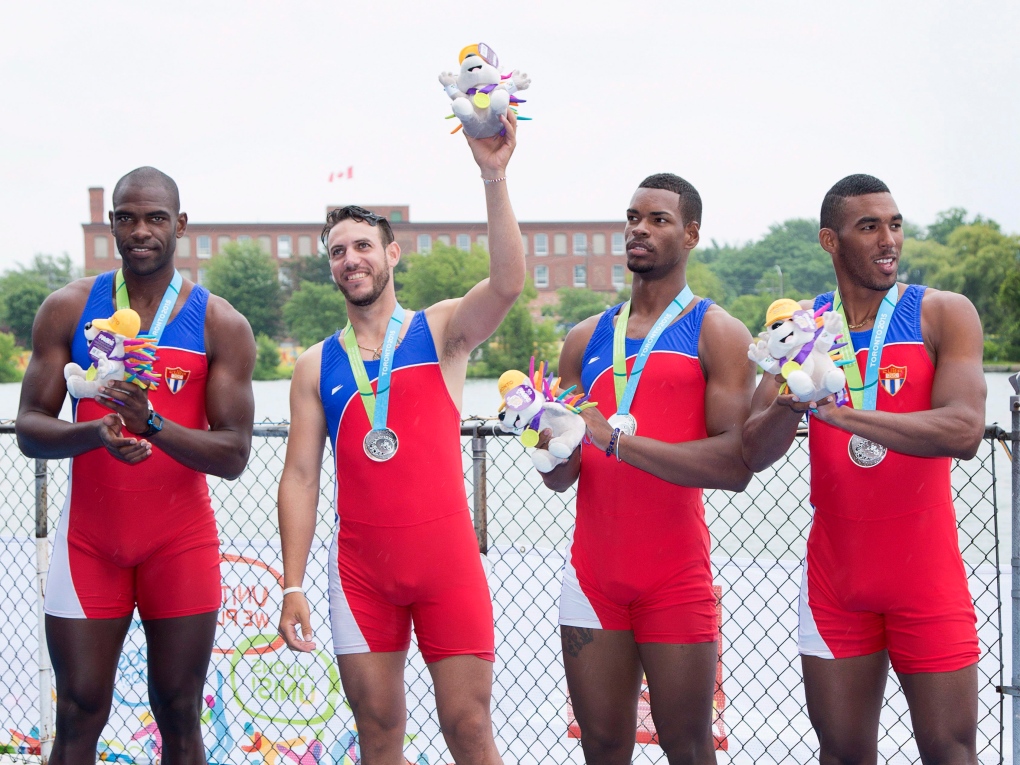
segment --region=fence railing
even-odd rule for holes
[[[334,527],[330,458],[324,460],[315,540],[305,582],[320,650],[307,656],[290,653],[276,634],[282,569],[276,521],[276,495],[288,430],[285,424],[258,425],[248,468],[236,482],[209,479],[221,535],[223,598],[203,721],[210,762],[283,764],[281,757],[323,765],[353,765],[358,762],[357,736],[329,648],[326,562]],[[720,762],[799,763],[817,760],[817,743],[806,714],[796,639],[800,567],[810,523],[806,440],[798,437],[786,458],[757,476],[744,493],[705,492],[706,513],[712,537],[712,563],[720,601],[721,645],[717,681],[715,733]],[[464,476],[493,597],[497,636],[493,712],[497,741],[507,763],[583,763],[566,691],[556,621],[560,574],[574,518],[574,492],[556,493],[546,490],[521,444],[484,422],[470,421],[461,428]],[[0,704],[6,720],[0,731],[0,750],[18,759],[38,759],[52,728],[52,689],[40,624],[40,597],[48,545],[67,491],[67,461],[31,461],[19,453],[11,425],[0,425],[0,606],[8,618],[0,626]],[[981,646],[978,749],[981,763],[1003,762],[1003,625],[995,453],[1011,434],[990,426],[977,458],[953,466],[960,545],[978,614]],[[124,646],[110,721],[99,744],[102,760],[143,763],[160,759],[160,740],[146,702],[146,658],[141,624],[135,621]],[[407,761],[431,765],[453,762],[439,733],[428,672],[413,645],[406,677],[408,698]],[[892,673],[881,718],[880,754],[887,762],[919,762],[904,697]],[[665,763],[665,756],[654,742],[637,746],[634,762]],[[651,720],[644,702],[639,709],[639,742],[655,741]]]

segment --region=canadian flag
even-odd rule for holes
[[[341,180],[345,178],[349,179],[353,179],[353,166],[349,166],[345,171],[335,172],[331,172],[329,178],[329,182],[334,182],[334,180]]]

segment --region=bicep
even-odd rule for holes
[[[745,326],[727,315],[714,322],[708,334],[703,333],[705,344],[705,369],[706,376],[705,405],[706,427],[709,436],[741,430],[749,415],[755,382],[754,364],[748,359],[746,349],[751,339]]]
[[[938,313],[935,319],[940,325],[937,330],[939,339],[932,390],[932,408],[959,407],[968,409],[984,424],[985,401],[987,389],[982,367],[983,353],[983,335],[977,311],[969,301],[961,296],[954,296]]]
[[[316,359],[307,354],[299,359],[291,385],[290,394],[290,428],[284,466],[284,477],[297,479],[302,484],[318,483],[327,434],[327,425],[324,411],[318,392],[318,366],[313,363]]]
[[[206,411],[211,430],[234,430],[251,432],[254,418],[254,402],[252,386],[252,373],[254,368],[256,352],[254,337],[247,322],[238,314],[229,326],[219,325],[213,353],[210,358],[206,392]]]
[[[562,347],[559,360],[558,373],[561,380],[560,387],[564,389],[576,385],[579,392],[588,392],[583,390],[581,375],[585,350],[594,330],[594,324],[590,318],[576,325],[569,331]]]
[[[37,313],[32,329],[33,351],[22,382],[19,413],[34,411],[58,417],[67,392],[63,369],[71,360],[71,356],[66,325],[51,301],[46,301]]]
[[[463,297],[456,300],[450,313],[446,329],[447,346],[468,353],[489,338],[497,329],[510,310],[515,301],[500,294],[491,288],[490,280],[486,278],[474,286]]]

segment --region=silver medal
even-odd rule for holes
[[[615,429],[619,429],[623,434],[632,436],[636,434],[637,425],[635,417],[629,413],[625,414],[616,413],[608,418],[608,423]]]
[[[882,462],[888,451],[886,447],[855,434],[849,441],[848,452],[851,459],[855,464],[863,468],[873,467]]]
[[[367,456],[373,461],[382,462],[390,460],[396,453],[398,448],[398,441],[396,433],[388,428],[370,430],[364,440],[364,449]]]

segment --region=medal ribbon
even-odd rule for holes
[[[670,303],[657,320],[643,341],[628,378],[626,367],[626,334],[629,317],[631,301],[626,301],[620,311],[614,332],[613,359],[613,372],[618,414],[628,415],[641,375],[656,342],[663,332],[686,308],[694,296],[688,284]]]
[[[165,292],[149,330],[139,336],[150,338],[157,346],[168,322],[183,283],[183,279],[180,273],[175,269],[172,279]],[[116,306],[118,310],[130,308],[130,301],[124,276],[122,270],[118,270],[115,279]]]
[[[400,331],[406,315],[405,310],[397,303],[388,323],[381,352],[378,380],[378,394],[373,391],[352,325],[348,322],[342,334],[345,348],[358,388],[364,408],[374,430],[382,430],[386,428],[393,358]]]
[[[878,375],[884,341],[899,295],[898,284],[894,284],[882,300],[874,323],[863,380],[851,339],[847,337],[847,343],[840,351],[841,359],[847,362],[842,368],[847,378],[847,385],[854,408],[860,410],[873,410],[877,407]],[[834,307],[840,314],[849,334],[849,324],[838,289],[834,292]]]

